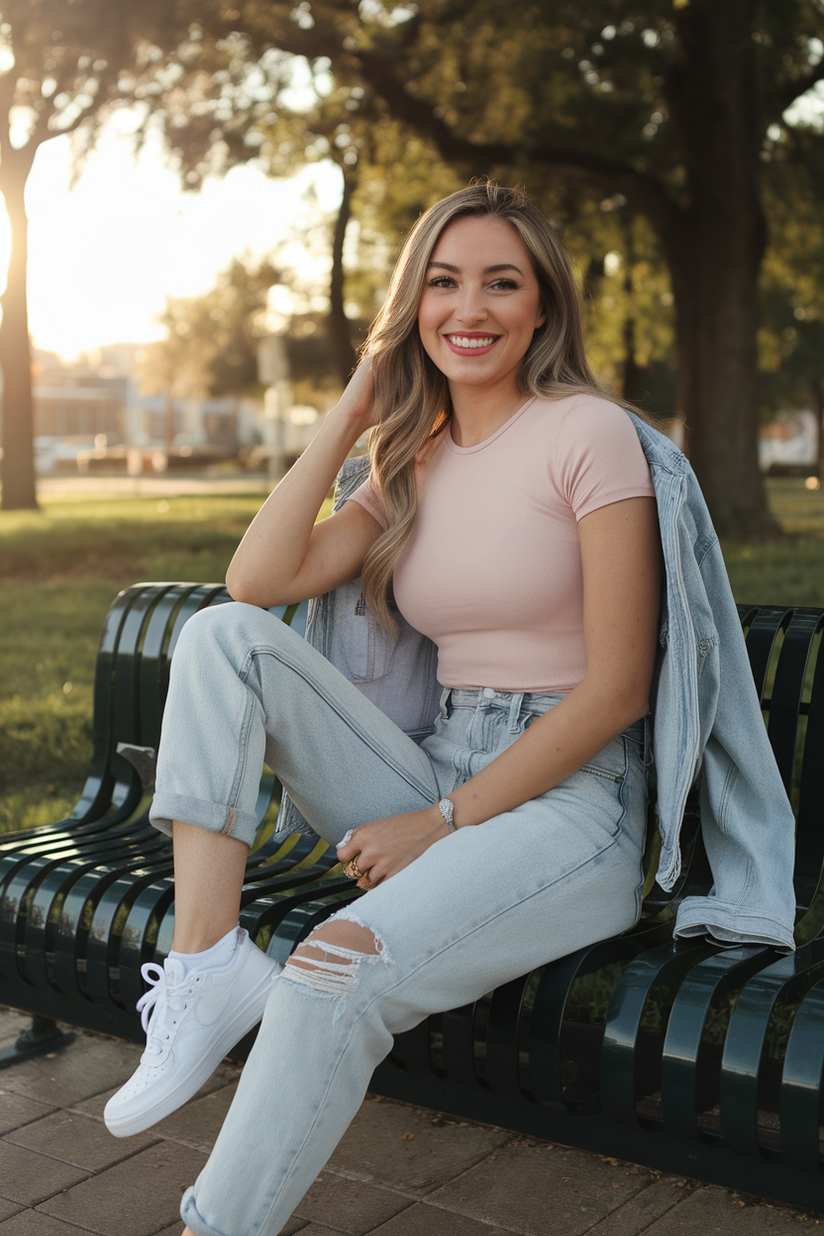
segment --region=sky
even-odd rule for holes
[[[26,199],[29,216],[29,289],[30,327],[35,345],[71,359],[90,347],[125,340],[143,342],[162,337],[163,331],[153,319],[163,309],[166,296],[189,296],[213,287],[216,273],[245,249],[260,257],[289,234],[290,223],[306,210],[302,196],[313,181],[323,209],[334,210],[340,198],[340,173],[332,164],[309,167],[292,180],[273,180],[251,165],[233,169],[223,180],[209,179],[200,193],[182,193],[177,175],[165,162],[159,138],[153,138],[136,161],[127,135],[108,127],[75,188],[71,191],[71,156],[68,139],[56,138],[39,147],[27,187]],[[6,268],[8,244],[4,213],[0,209],[0,271]],[[295,245],[287,255],[307,278],[314,272]],[[316,272],[323,279],[322,261]]]

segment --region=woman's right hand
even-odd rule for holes
[[[368,358],[360,363],[348,383],[341,398],[334,411],[338,416],[345,417],[352,423],[359,427],[359,435],[379,422],[380,414],[373,400],[374,390],[374,382],[371,365],[371,360]]]

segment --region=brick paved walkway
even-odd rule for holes
[[[629,1164],[447,1117],[400,1103],[368,1097],[330,1162],[284,1229],[281,1236],[511,1236],[790,1236],[815,1231],[819,1218]],[[66,1051],[0,1071],[0,1236],[179,1236],[183,1225],[177,1217],[180,1196],[204,1163],[233,1094],[239,1069],[224,1063],[191,1103],[145,1134],[121,1140],[109,1136],[101,1120],[106,1098],[131,1074],[140,1053],[136,1046],[82,1033]],[[0,1010],[0,1046],[12,1041],[30,1022],[17,1014]]]

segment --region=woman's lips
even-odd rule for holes
[[[457,355],[468,356],[478,356],[488,353],[497,342],[500,337],[495,335],[466,333],[466,334],[451,333],[443,336],[451,351]]]

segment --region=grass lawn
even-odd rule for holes
[[[260,503],[256,496],[222,494],[171,498],[44,499],[42,512],[0,512],[0,622],[4,637],[0,646],[0,831],[56,821],[70,812],[82,784],[91,749],[91,701],[97,636],[110,602],[119,590],[140,580],[184,580],[203,582],[222,581],[231,554]],[[769,544],[727,545],[724,551],[737,600],[824,606],[824,490],[810,493],[799,480],[771,481],[771,500],[785,537]]]
[[[262,500],[246,494],[171,498],[75,499],[43,500],[41,512],[0,512],[0,743],[0,832],[55,821],[69,815],[82,785],[91,750],[92,690],[98,634],[110,603],[119,590],[141,580],[221,581],[235,547]]]

